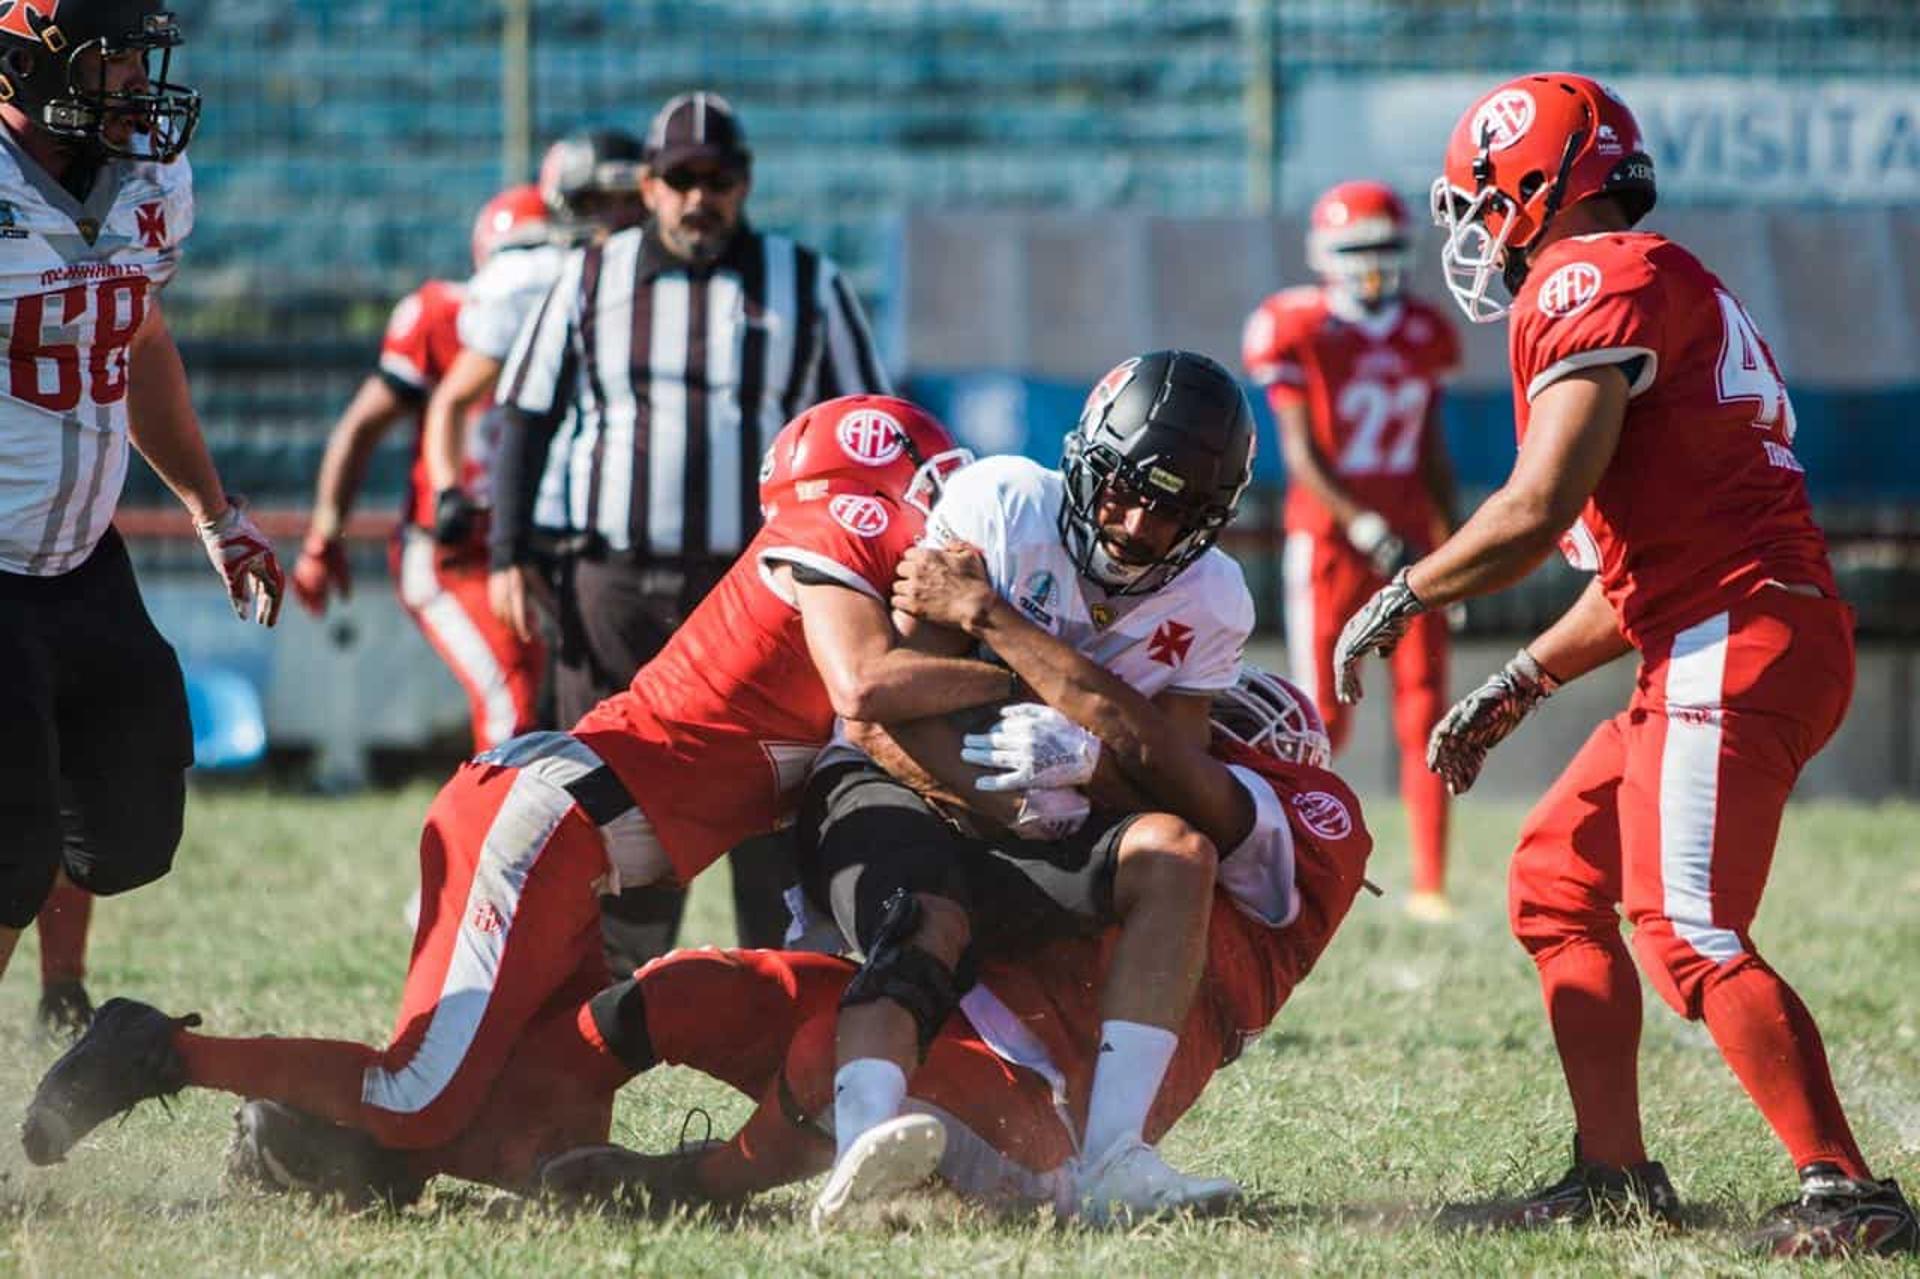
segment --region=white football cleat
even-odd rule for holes
[[[1165,1162],[1156,1148],[1135,1137],[1114,1143],[1097,1161],[1083,1168],[1076,1189],[1079,1219],[1104,1227],[1118,1220],[1183,1210],[1206,1213],[1220,1210],[1242,1198],[1242,1188],[1231,1179],[1195,1177],[1180,1173]]]
[[[826,1228],[852,1204],[887,1197],[912,1188],[935,1174],[946,1146],[946,1130],[937,1118],[922,1114],[906,1114],[886,1121],[861,1134],[837,1161],[811,1211],[811,1225],[816,1232]]]

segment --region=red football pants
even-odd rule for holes
[[[1639,1127],[1636,1060],[1640,1023],[1640,995],[1614,909],[1621,904],[1633,926],[1632,953],[1652,987],[1683,1017],[1702,1020],[1799,1167],[1822,1158],[1864,1171],[1833,1088],[1818,1031],[1798,997],[1760,958],[1749,933],[1769,871],[1783,809],[1800,770],[1839,727],[1855,678],[1850,611],[1842,603],[1770,589],[1646,649],[1630,707],[1600,726],[1527,818],[1510,870],[1511,927],[1537,964],[1586,1155],[1615,1165],[1645,1158]]]
[[[338,1040],[224,1039],[181,1031],[176,1037],[191,1084],[276,1100],[368,1132],[384,1146],[408,1149],[442,1146],[463,1132],[473,1121],[530,1024],[547,1017],[570,1018],[581,1002],[609,981],[600,944],[598,895],[608,870],[605,839],[564,786],[599,765],[589,751],[565,734],[540,734],[521,740],[514,767],[476,762],[464,764],[431,805],[421,843],[421,914],[393,1038],[383,1050]]]
[[[1385,582],[1362,556],[1343,541],[1297,530],[1288,533],[1283,556],[1285,639],[1292,682],[1312,693],[1337,754],[1350,732],[1352,709],[1336,698],[1332,653],[1342,626]],[[1426,764],[1427,742],[1447,706],[1449,638],[1443,614],[1431,612],[1419,615],[1387,661],[1394,691],[1393,720],[1400,755],[1399,786],[1408,819],[1415,892],[1440,892],[1444,887],[1449,801],[1444,783]]]
[[[486,562],[466,554],[454,559],[422,529],[404,527],[390,549],[390,563],[400,600],[428,641],[455,676],[469,700],[475,752],[485,751],[536,727],[537,703],[545,662],[544,646],[537,640],[523,641],[494,615],[488,602]]]

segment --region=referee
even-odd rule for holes
[[[490,591],[496,612],[525,636],[535,632],[537,607],[550,611],[559,624],[554,687],[558,722],[570,725],[603,698],[623,688],[713,585],[758,529],[757,476],[761,454],[784,423],[810,404],[835,396],[889,391],[865,318],[850,284],[827,257],[786,237],[752,229],[743,214],[751,186],[751,152],[731,104],[714,93],[693,92],[670,99],[648,128],[642,189],[649,221],[576,250],[509,354],[497,392],[509,419],[496,474]],[[778,890],[791,880],[791,854],[780,840],[745,844],[732,858],[737,928],[743,945],[778,945],[786,919]],[[680,890],[654,888],[609,900],[605,918],[609,955],[618,972],[670,948],[684,902]]]

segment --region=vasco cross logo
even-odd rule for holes
[[[1148,655],[1151,660],[1173,668],[1186,659],[1194,638],[1193,628],[1170,618],[1158,628],[1148,642]]]
[[[141,243],[147,248],[158,249],[165,247],[167,239],[167,227],[164,204],[158,201],[140,204],[136,210],[137,233]]]

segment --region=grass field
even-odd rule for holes
[[[787,1192],[737,1222],[697,1218],[656,1225],[523,1211],[489,1191],[443,1181],[406,1214],[350,1217],[312,1206],[225,1198],[219,1179],[232,1097],[184,1093],[168,1115],[155,1103],[96,1133],[56,1170],[29,1169],[10,1135],[0,1146],[0,1274],[528,1273],[841,1274],[1397,1272],[1748,1273],[1737,1232],[1792,1185],[1786,1161],[1697,1026],[1681,1023],[1649,994],[1643,1072],[1650,1142],[1693,1208],[1694,1228],[1494,1237],[1439,1229],[1433,1219],[1443,1204],[1520,1191],[1563,1170],[1570,1120],[1530,964],[1505,932],[1503,868],[1518,808],[1464,804],[1456,839],[1461,920],[1439,928],[1404,923],[1395,902],[1405,880],[1397,805],[1377,804],[1381,901],[1363,897],[1329,955],[1274,1029],[1229,1070],[1166,1144],[1177,1165],[1240,1177],[1255,1199],[1237,1218],[1147,1224],[1121,1235],[992,1220],[934,1195],[861,1232],[817,1240],[804,1228],[805,1191]],[[408,947],[397,913],[414,877],[413,839],[430,791],[416,787],[342,802],[249,790],[195,793],[177,871],[160,885],[98,909],[91,988],[203,1013],[212,1031],[342,1034],[379,1042],[388,1026]],[[1757,937],[1821,1018],[1842,1090],[1867,1149],[1881,1169],[1920,1182],[1920,857],[1920,807],[1807,806],[1791,812]],[[688,1105],[705,1106],[722,1129],[745,1114],[745,1101],[694,1075],[667,1071],[630,1086],[617,1111],[615,1139],[654,1150],[672,1145]],[[0,989],[0,1110],[12,1120],[52,1053],[30,1031],[37,951],[29,938]],[[710,879],[696,895],[689,941],[726,940],[724,883]]]

